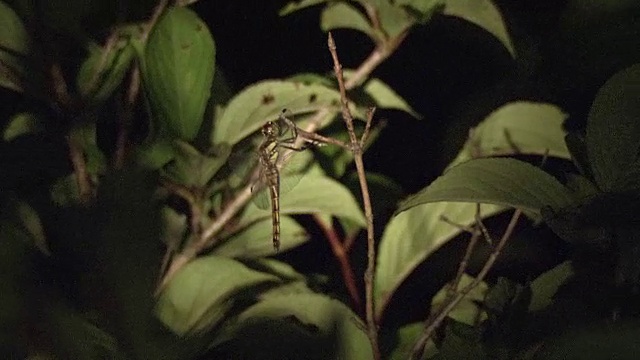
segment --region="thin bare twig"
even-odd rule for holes
[[[463,275],[465,272],[468,265],[468,262],[480,236],[481,235],[488,236],[488,232],[483,232],[478,230],[477,228],[480,227],[484,228],[484,225],[481,225],[480,210],[480,205],[479,202],[476,206],[475,222],[475,226],[470,238],[462,260],[459,265],[456,275],[453,282],[452,282],[448,293],[448,297],[453,296],[458,288]]]
[[[168,3],[168,0],[160,0],[154,9],[151,16],[150,20],[146,24],[141,35],[141,40],[146,41],[151,31],[166,7]]]
[[[365,308],[367,327],[367,332],[372,348],[373,355],[375,360],[380,360],[380,353],[378,343],[378,331],[374,316],[374,303],[373,294],[375,262],[375,252],[374,229],[373,214],[368,186],[366,179],[363,158],[363,151],[354,129],[353,118],[349,110],[345,84],[342,72],[342,67],[339,60],[335,43],[330,32],[328,33],[328,47],[332,57],[334,66],[334,72],[337,78],[341,97],[342,115],[344,121],[350,138],[351,150],[353,154],[360,185],[367,224],[367,267],[364,278],[365,284],[365,294],[366,304]],[[372,119],[374,111],[370,111],[369,116]]]
[[[523,211],[516,209],[502,237],[485,263],[479,274],[475,277],[473,281],[451,298],[448,303],[445,303],[441,309],[426,321],[424,331],[412,349],[412,354],[410,359],[417,360],[421,358],[425,345],[435,331],[446,317],[465,296],[482,282],[494,264],[509,238],[510,238]]]
[[[82,147],[78,145],[76,141],[73,140],[71,136],[66,136],[67,144],[69,148],[69,154],[74,171],[75,180],[78,187],[80,202],[83,204],[88,204],[91,200],[93,196],[93,185],[89,174],[86,167],[86,159]]]
[[[357,313],[362,315],[362,304],[360,296],[358,292],[357,285],[354,272],[349,259],[349,252],[344,242],[340,240],[335,230],[331,227],[327,226],[318,215],[314,215],[313,218],[320,228],[329,242],[331,248],[334,255],[338,261],[344,282]]]

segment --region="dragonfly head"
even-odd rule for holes
[[[279,136],[280,131],[279,127],[275,122],[271,121],[267,121],[262,127],[262,134],[266,137],[270,137]]]

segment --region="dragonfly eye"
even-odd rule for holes
[[[279,131],[278,127],[274,122],[270,121],[268,121],[263,125],[262,130],[262,134],[265,136],[277,136]]]

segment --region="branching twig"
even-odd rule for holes
[[[412,351],[411,360],[417,360],[421,358],[425,345],[435,331],[446,317],[465,296],[482,282],[494,264],[506,243],[512,234],[522,213],[520,209],[516,209],[502,237],[487,260],[479,273],[470,284],[461,290],[446,303],[442,307],[441,309],[426,321],[424,331],[414,346]]]
[[[360,142],[355,133],[353,119],[349,109],[342,69],[337,53],[336,46],[330,32],[328,35],[328,47],[332,57],[334,66],[334,72],[337,78],[341,97],[342,115],[346,125],[350,140],[351,150],[353,154],[360,185],[367,224],[367,267],[364,278],[365,282],[365,291],[366,305],[365,309],[367,326],[367,331],[375,360],[380,360],[380,353],[378,345],[378,331],[374,316],[374,302],[373,295],[375,260],[375,250],[374,231],[373,214],[368,187],[366,179],[363,158],[363,152]],[[371,121],[374,112],[370,111],[367,121]]]
[[[362,314],[362,305],[360,296],[358,291],[354,273],[349,258],[349,249],[345,246],[346,242],[340,240],[335,230],[326,225],[319,216],[314,215],[314,219],[322,231],[329,242],[332,251],[339,263],[342,276],[350,297],[355,307],[356,313]]]

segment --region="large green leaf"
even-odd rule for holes
[[[246,310],[239,317],[233,331],[235,339],[232,346],[233,353],[243,358],[278,359],[287,359],[294,355],[299,359],[330,359],[369,360],[373,358],[370,342],[364,330],[365,326],[358,317],[345,304],[321,294],[305,293],[282,295],[274,293]]]
[[[242,91],[231,100],[221,116],[215,122],[211,140],[215,144],[225,142],[233,145],[257,130],[268,120],[276,120],[281,113],[283,109],[288,109],[292,115],[310,113],[325,108],[331,109],[330,117],[338,113],[340,97],[339,92],[335,90],[316,83],[306,84],[294,81],[268,80],[252,85]]]
[[[490,0],[445,0],[445,4],[444,14],[461,18],[478,26],[489,32],[501,42],[513,57],[516,57],[515,49],[510,36],[507,31],[507,27],[499,8]]]
[[[30,46],[30,40],[27,32],[21,20],[15,12],[7,5],[3,2],[0,2],[0,86],[2,86],[17,91],[22,91],[22,77],[25,72],[23,61],[20,57],[24,57],[28,54]]]
[[[473,129],[465,145],[450,167],[474,158],[481,157],[517,155],[545,155],[568,159],[572,158],[564,142],[564,132],[562,125],[567,116],[559,107],[550,104],[518,101],[504,105],[492,113]]]
[[[636,64],[618,73],[609,79],[598,92],[590,111],[588,118],[586,138],[588,157],[595,180],[602,190],[613,190],[617,183],[627,172],[630,166],[636,161],[640,147],[640,122],[638,118],[640,114],[640,100],[637,95],[640,91],[640,64]]]
[[[253,258],[274,255],[275,253],[272,242],[272,221],[269,217],[250,226],[245,230],[239,233],[234,235],[215,249],[215,254],[227,257],[246,258]],[[295,247],[307,241],[308,237],[304,228],[291,218],[287,216],[280,216],[280,234],[281,244],[280,251],[284,251]]]
[[[547,206],[554,208],[562,208],[572,203],[570,191],[549,174],[534,166],[518,160],[506,158],[487,158],[471,160],[451,168],[427,187],[400,204],[398,212],[404,211],[412,207],[426,203],[442,201],[453,201],[479,203],[491,203],[515,207],[527,211],[539,214],[541,208]]]
[[[376,315],[380,316],[398,287],[420,263],[447,242],[459,234],[461,229],[443,221],[444,217],[462,226],[469,226],[475,222],[476,206],[470,203],[436,202],[413,207],[395,216],[386,227],[379,247],[376,271],[375,283]],[[481,205],[480,217],[485,218],[505,210],[505,207],[493,205]]]
[[[207,256],[196,259],[185,266],[172,280],[161,294],[156,307],[156,313],[163,323],[180,335],[196,333],[209,328],[222,320],[234,304],[238,293],[251,287],[269,282],[278,282],[277,277],[250,269],[241,263],[228,258],[215,256]]]
[[[215,68],[215,44],[206,24],[191,10],[179,7],[168,9],[155,26],[149,38],[144,54],[143,78],[149,102],[159,131],[166,136],[190,141],[196,136],[201,124],[209,96]]]
[[[335,216],[336,217],[350,220],[356,225],[364,227],[366,223],[363,212],[351,192],[342,184],[328,177],[316,174],[309,174],[303,177],[295,187],[280,198],[280,208],[282,213],[291,214],[312,214],[316,213]],[[247,208],[240,221],[241,225],[251,223],[257,219],[271,216],[270,209],[264,210],[258,208],[253,202]]]

